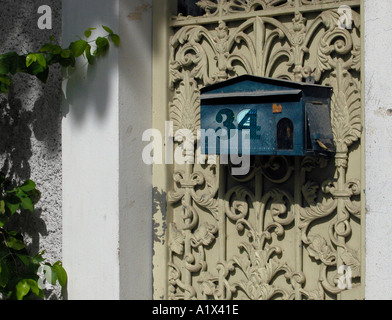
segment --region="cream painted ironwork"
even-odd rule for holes
[[[362,153],[360,140],[362,135],[361,86],[361,72],[360,1],[314,0],[202,0],[197,3],[206,13],[199,17],[174,16],[169,24],[172,32],[169,43],[169,66],[168,119],[173,121],[176,145],[184,146],[185,163],[171,166],[165,170],[174,174],[168,180],[166,227],[167,233],[164,258],[158,267],[166,269],[165,292],[159,298],[178,299],[363,299],[363,196],[361,188]],[[335,159],[308,157],[253,157],[250,174],[243,177],[232,176],[228,165],[196,163],[196,141],[189,146],[183,139],[183,128],[196,134],[200,124],[200,109],[199,92],[201,88],[242,74],[249,74],[304,82],[307,76],[314,76],[316,83],[332,86],[334,90],[331,109],[332,126],[337,150]],[[342,26],[342,22],[351,22],[350,28]]]

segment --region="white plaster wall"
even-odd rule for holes
[[[151,78],[152,48],[152,12],[151,1],[142,0],[63,0],[63,40],[65,44],[90,27],[108,26],[121,36],[121,47],[111,46],[108,56],[98,60],[93,67],[80,65],[70,76],[64,87],[66,95],[63,105],[64,114],[63,125],[63,248],[64,264],[69,276],[68,299],[152,299],[152,188],[151,167],[144,164],[141,156],[144,144],[141,138],[144,130],[151,128],[152,116]]]
[[[364,50],[365,56],[364,61],[365,83],[365,122],[366,138],[365,142],[366,162],[366,207],[367,211],[366,220],[366,288],[365,296],[367,300],[380,299],[392,299],[392,275],[391,271],[392,253],[392,221],[391,217],[392,183],[392,88],[391,84],[392,76],[392,21],[391,17],[392,7],[392,0],[364,0],[364,28],[365,46]]]
[[[119,299],[119,136],[119,91],[118,50],[112,47],[107,56],[98,60],[93,67],[83,66],[83,61],[69,78],[65,91],[66,96],[63,106],[64,116],[62,125],[63,169],[63,261],[69,277],[68,286],[68,299]],[[83,35],[84,30],[90,27],[95,27],[102,30],[101,25],[109,26],[117,33],[119,8],[117,0],[65,0],[63,4],[63,43],[74,41],[76,35]]]

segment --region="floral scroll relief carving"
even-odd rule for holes
[[[202,0],[197,3],[197,5],[206,11],[206,16],[217,15],[221,9],[223,14],[243,13],[247,13],[260,10],[264,10],[269,8],[289,6],[292,6],[293,2],[292,0],[235,0],[223,1],[219,0],[215,1],[206,0]]]
[[[260,11],[267,11],[273,9],[292,9],[315,5],[336,4],[342,2],[348,2],[345,0],[200,0],[195,4],[205,11],[205,17],[224,17],[225,15],[242,14],[250,13]],[[183,20],[187,17],[180,16],[174,17],[179,20]]]
[[[256,221],[253,225],[246,217],[246,195],[251,199],[256,198],[250,191],[241,186],[238,186],[229,191],[226,196],[226,213],[229,219],[235,221],[238,232],[247,231],[248,242],[242,242],[237,246],[247,254],[240,256],[233,256],[231,263],[244,273],[246,279],[235,282],[231,285],[231,293],[241,289],[249,299],[256,300],[267,300],[279,294],[282,299],[291,299],[294,295],[294,287],[287,289],[277,287],[270,282],[275,278],[279,272],[283,273],[286,279],[291,283],[297,282],[302,283],[305,279],[304,275],[300,272],[294,272],[287,264],[277,257],[282,254],[282,248],[268,243],[274,233],[278,236],[283,236],[285,232],[284,227],[291,224],[294,220],[294,213],[291,208],[293,201],[292,196],[284,191],[275,189],[265,194],[261,200],[261,204],[257,209]],[[264,226],[264,220],[267,213],[267,204],[270,202],[269,214],[273,220]],[[236,196],[232,208],[230,205],[230,199],[234,193]],[[237,214],[233,213],[233,209],[238,210],[240,206],[242,214]]]
[[[357,34],[360,27],[358,13],[353,13],[354,25],[352,30],[337,28],[338,9],[330,9],[308,17],[299,7],[338,2],[334,1],[255,0],[203,1],[198,3],[209,17],[217,16],[217,20],[206,25],[185,25],[177,29],[170,42],[169,80],[173,96],[169,104],[169,113],[175,130],[187,129],[195,133],[200,124],[199,90],[203,87],[244,73],[302,81],[311,74],[318,83],[332,86],[334,90],[332,101],[332,124],[337,152],[335,159],[335,173],[325,181],[312,181],[309,177],[313,172],[331,166],[325,159],[305,157],[299,167],[285,158],[258,159],[247,177],[229,177],[222,166],[209,165],[199,168],[193,162],[194,153],[190,153],[187,162],[174,170],[172,191],[168,193],[168,200],[173,206],[173,221],[169,228],[168,297],[172,299],[198,299],[203,298],[232,299],[241,295],[249,299],[325,299],[326,295],[338,295],[344,290],[338,287],[338,267],[342,264],[351,268],[353,278],[360,279],[360,248],[351,246],[349,239],[353,237],[352,219],[361,221],[360,180],[347,177],[350,148],[361,137],[361,106],[358,77],[360,69],[360,49]],[[296,250],[296,259],[302,260],[306,254],[312,261],[319,277],[312,285],[299,264],[294,264],[282,249],[288,229],[296,230],[303,249]],[[252,12],[280,7],[293,8],[291,23],[281,22],[279,18],[252,16]],[[227,228],[234,225],[238,235],[237,254],[227,255]],[[232,25],[224,21],[224,15],[249,14],[244,20]],[[319,233],[314,225],[324,224],[326,232]],[[218,255],[212,264],[208,255],[211,250]],[[275,281],[281,277],[285,277],[287,285],[282,286]],[[226,179],[236,186],[226,191]],[[256,218],[250,219],[250,212],[257,212]]]

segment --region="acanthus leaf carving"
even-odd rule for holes
[[[332,127],[338,149],[339,150],[344,151],[361,137],[362,130],[360,93],[350,74],[346,71],[332,73],[332,78],[335,84],[335,88],[331,103],[332,107]]]
[[[197,130],[200,126],[200,104],[198,100],[199,96],[199,91],[196,86],[195,82],[181,82],[180,87],[177,94],[169,106],[170,114],[170,118],[173,122],[173,128],[176,133],[178,130],[185,129],[190,130],[194,134],[196,134]]]

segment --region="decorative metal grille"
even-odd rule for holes
[[[198,17],[180,15],[173,18],[171,24],[174,34],[170,41],[170,62],[169,73],[172,96],[169,105],[170,120],[173,121],[176,144],[188,149],[184,165],[174,164],[173,171],[172,189],[168,194],[168,299],[328,299],[361,298],[363,285],[361,277],[362,220],[360,179],[361,173],[361,145],[360,42],[360,1],[314,0],[201,0],[196,3],[205,13]],[[303,82],[308,76],[314,76],[316,83],[332,86],[334,90],[331,109],[332,125],[337,151],[335,159],[307,157],[254,157],[249,175],[242,177],[230,176],[230,165],[196,163],[196,142],[191,148],[183,143],[180,129],[188,129],[196,135],[200,124],[200,110],[199,91],[202,87],[243,74],[249,74]]]

